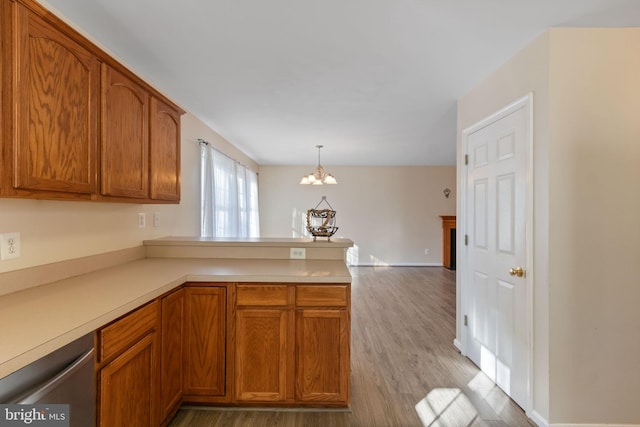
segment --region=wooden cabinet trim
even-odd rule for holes
[[[290,304],[288,285],[282,284],[273,285],[269,284],[238,284],[236,287],[236,304],[239,306],[286,306]]]
[[[347,285],[298,285],[296,288],[296,307],[343,307],[348,305],[349,297],[348,295],[349,289]]]
[[[100,329],[98,333],[99,348],[98,361],[103,362],[111,358],[128,347],[143,336],[157,328],[158,320],[158,301],[154,300],[146,305],[124,316],[107,326]]]

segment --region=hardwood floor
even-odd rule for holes
[[[352,294],[351,409],[342,411],[296,410],[273,410],[269,411],[189,407],[181,409],[169,427],[289,426],[320,427],[424,427],[507,427],[532,426],[520,408],[514,403],[466,358],[461,356],[453,345],[455,333],[455,272],[434,267],[355,267],[351,269],[353,277]]]

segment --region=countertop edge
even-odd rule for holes
[[[171,236],[154,239],[146,240],[142,242],[144,246],[195,246],[204,247],[208,246],[219,247],[291,247],[320,248],[324,249],[329,248],[339,249],[342,248],[346,249],[354,246],[353,240],[345,238],[337,238],[329,240],[315,240],[312,238],[266,238],[244,239],[237,239],[178,236]]]

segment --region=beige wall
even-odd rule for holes
[[[300,178],[313,170],[313,166],[261,166],[259,172],[259,186],[261,233],[263,237],[293,237],[308,236],[305,227],[307,210],[316,206],[324,194],[337,213],[337,224],[340,228],[336,236],[351,238],[357,246],[349,258],[352,263],[360,265],[442,265],[442,224],[440,215],[455,215],[455,167],[326,167],[339,181],[339,185],[318,187],[299,185]],[[447,200],[441,191],[447,187],[454,191]],[[429,249],[429,255],[425,255],[425,249]]]
[[[0,233],[21,232],[21,257],[14,260],[0,261],[0,273],[95,254],[138,246],[146,239],[170,235],[199,235],[199,147],[196,141],[199,137],[208,140],[218,148],[257,171],[257,164],[247,158],[191,114],[187,114],[182,117],[181,179],[182,183],[182,199],[180,205],[144,205],[124,203],[110,203],[0,199]],[[137,225],[138,212],[146,212],[147,227],[141,230]],[[160,227],[153,227],[153,212],[160,212]]]
[[[530,91],[534,93],[534,241],[533,414],[553,425],[639,424],[640,415],[636,397],[640,394],[640,373],[637,356],[640,352],[640,289],[633,274],[639,258],[640,228],[633,225],[640,207],[640,193],[636,191],[640,157],[640,73],[640,29],[553,29],[539,38],[459,101],[458,132]]]
[[[467,128],[529,93],[533,93],[534,123],[534,183],[533,181],[535,223],[533,229],[534,266],[529,268],[534,285],[533,294],[534,316],[533,339],[534,344],[533,361],[533,410],[547,420],[549,410],[548,387],[548,294],[549,290],[548,271],[548,148],[549,144],[548,117],[548,37],[546,33],[534,41],[468,94],[458,100],[458,185],[463,186],[463,156],[461,132]],[[458,274],[457,335],[458,339],[462,339],[462,317],[464,313],[460,300],[462,296],[460,278]]]
[[[549,114],[551,118],[551,141],[549,153],[549,234],[550,260],[549,264],[550,372],[551,418],[554,422],[631,424],[640,425],[640,357],[640,286],[635,274],[640,258],[640,228],[637,224],[640,207],[640,68],[640,29],[557,29],[551,31],[550,56],[551,69]]]

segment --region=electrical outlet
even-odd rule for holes
[[[306,257],[306,253],[305,248],[290,248],[290,259],[305,259]]]
[[[20,232],[13,232],[0,235],[0,260],[6,260],[18,258],[20,255]]]
[[[138,227],[141,228],[145,228],[146,226],[146,217],[145,213],[138,213]]]
[[[153,226],[155,227],[159,227],[160,225],[160,213],[158,212],[154,212],[153,215]]]

